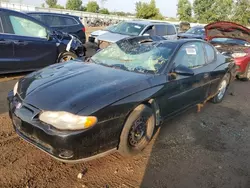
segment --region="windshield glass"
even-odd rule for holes
[[[192,27],[194,28],[190,28],[186,33],[191,34],[201,35],[205,34],[205,29],[204,28],[196,27]]]
[[[134,23],[126,22],[122,22],[120,23],[113,28],[112,27],[112,32],[113,32],[125,35],[138,36],[142,31],[145,27],[145,25]]]
[[[111,32],[115,29],[116,25],[112,25],[107,27],[103,30],[107,31],[111,31]]]
[[[142,44],[136,43],[132,41],[127,40],[123,40],[113,44],[106,48],[102,50],[91,58],[95,63],[110,67],[117,68],[129,71],[137,72],[142,73],[151,73],[153,74],[158,73],[163,66],[168,63],[170,57],[174,52],[177,45],[176,43],[162,43],[158,44],[146,43]]]
[[[224,38],[215,38],[211,40],[212,43],[216,43],[229,44],[239,45],[246,46],[250,46],[250,43],[249,43],[246,41],[240,39]]]

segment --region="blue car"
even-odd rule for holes
[[[82,44],[80,40],[73,36],[53,29],[44,24],[36,19],[26,14],[6,9],[0,8],[0,13],[0,74],[12,73],[17,72],[31,71],[39,69],[55,63],[63,62],[84,56],[84,49]]]
[[[205,40],[205,28],[202,26],[196,26],[189,29],[189,30],[184,33],[179,33],[178,35],[178,39],[184,39],[182,38],[189,39],[201,39]]]

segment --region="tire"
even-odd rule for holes
[[[141,152],[148,144],[151,140],[154,134],[155,124],[155,115],[153,111],[150,107],[147,106],[142,104],[135,108],[131,113],[127,119],[121,134],[120,137],[120,141],[118,149],[121,154],[127,156],[129,156],[137,154]]]
[[[218,103],[222,102],[225,96],[229,83],[230,79],[230,75],[228,74],[226,74],[220,83],[217,91],[217,94],[211,101],[216,104],[217,103]]]
[[[249,62],[246,68],[246,69],[244,76],[240,79],[243,81],[249,81],[250,79],[250,64]]]
[[[57,62],[59,63],[63,63],[68,61],[73,60],[77,58],[77,55],[75,53],[69,52],[64,52],[64,53],[59,56],[61,57],[59,57]]]

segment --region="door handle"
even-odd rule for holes
[[[209,73],[204,73],[204,77],[205,79],[209,78]]]
[[[22,41],[18,41],[20,40],[16,41],[12,41],[15,43],[13,44],[20,45],[24,46],[28,44],[28,42]]]

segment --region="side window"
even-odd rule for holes
[[[149,26],[144,32],[143,34],[149,34],[151,36],[155,36],[156,35],[155,32],[155,26]]]
[[[47,33],[46,28],[34,22],[24,18],[13,16],[9,16],[11,24],[12,24],[13,32],[14,32],[13,34],[24,36],[35,37],[43,38],[47,38]]]
[[[161,36],[166,36],[167,34],[167,26],[165,25],[157,25],[155,26],[156,30],[156,35]]]
[[[66,25],[65,24],[63,18],[64,17],[59,16],[43,15],[45,23],[51,27],[62,26]]]
[[[65,24],[66,25],[74,25],[78,24],[75,19],[67,17],[63,17]]]
[[[35,14],[31,14],[31,16],[40,21],[42,21],[42,19],[41,15]]]
[[[176,31],[173,25],[167,25],[167,35],[175,35],[176,33]]]
[[[209,61],[206,63],[210,63],[214,61],[215,59],[215,52],[213,48],[209,45],[205,44],[205,49],[207,57],[207,61]]]
[[[176,66],[181,64],[189,68],[193,69],[201,67],[206,64],[204,51],[203,48],[203,43],[199,42],[189,42],[191,43],[184,44],[179,50],[175,58],[175,62]]]
[[[2,21],[0,16],[0,33],[3,33],[3,26]]]

